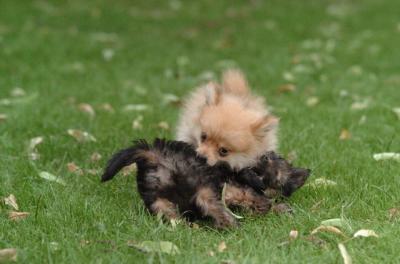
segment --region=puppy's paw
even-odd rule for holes
[[[264,214],[270,211],[272,203],[271,202],[268,198],[263,196],[259,196],[255,198],[255,199],[252,206],[255,213],[260,214]]]
[[[228,212],[224,212],[219,218],[215,220],[215,227],[219,229],[226,229],[231,228],[238,227],[238,223],[234,217]]]

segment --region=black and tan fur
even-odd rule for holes
[[[116,173],[124,167],[134,163],[138,164],[137,181],[138,190],[148,210],[154,214],[161,214],[168,219],[175,219],[182,215],[190,220],[207,216],[213,218],[217,227],[223,228],[237,225],[236,221],[223,205],[221,196],[224,183],[228,183],[224,197],[228,207],[241,207],[250,208],[256,212],[261,213],[267,213],[271,206],[270,199],[262,193],[272,181],[273,173],[283,179],[289,179],[292,167],[287,163],[288,168],[284,168],[283,163],[272,170],[273,164],[266,163],[264,159],[260,160],[257,168],[246,169],[238,173],[233,171],[226,162],[219,162],[212,166],[208,165],[205,158],[198,155],[192,146],[184,142],[155,139],[152,145],[143,140],[136,141],[132,147],[122,150],[114,155],[109,162],[102,177],[102,182],[112,179]],[[264,165],[272,167],[268,169],[260,170]],[[278,186],[281,190],[280,186],[274,184],[268,187],[274,188]],[[282,177],[283,173],[287,176]]]

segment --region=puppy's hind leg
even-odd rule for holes
[[[227,184],[225,195],[225,201],[228,207],[231,206],[238,206],[244,208],[250,208],[255,212],[260,214],[267,213],[271,208],[271,202],[268,198],[263,195],[259,194],[250,188],[246,187],[239,187],[232,184]]]
[[[179,214],[177,210],[176,205],[174,204],[170,201],[164,198],[158,198],[151,204],[150,208],[151,212],[156,215],[161,215],[167,219],[168,221],[177,219],[179,218]]]
[[[196,194],[195,201],[196,205],[200,208],[204,216],[211,216],[214,220],[217,228],[224,228],[233,227],[237,225],[235,218],[231,214],[231,213],[227,211],[223,205],[222,201],[218,197],[220,196],[210,187],[201,187]]]

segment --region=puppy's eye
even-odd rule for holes
[[[201,142],[204,142],[207,138],[207,137],[206,133],[202,132],[201,135]]]
[[[222,148],[219,148],[218,152],[221,157],[223,157],[227,156],[229,152],[228,151],[226,148],[220,147]]]

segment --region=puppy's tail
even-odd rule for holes
[[[138,163],[143,162],[151,163],[153,164],[157,162],[157,155],[152,150],[150,145],[144,140],[137,140],[134,145],[128,148],[121,150],[112,156],[107,165],[101,178],[101,181],[104,182],[112,179],[121,169],[134,163]]]
[[[236,69],[229,69],[224,72],[222,78],[222,87],[224,91],[230,93],[241,96],[247,96],[249,93],[249,88],[248,83],[244,75],[240,70]]]

